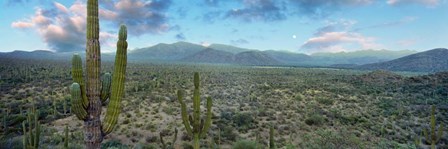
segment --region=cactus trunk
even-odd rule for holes
[[[100,119],[101,111],[100,88],[100,73],[101,67],[100,54],[99,31],[98,6],[98,0],[88,0],[87,13],[87,32],[86,55],[86,94],[89,102],[89,106],[87,106],[87,112],[88,114],[84,122],[84,128],[85,140],[86,148],[100,148],[100,144],[102,141],[102,136]]]
[[[200,149],[200,145],[199,138],[200,140],[199,135],[200,134],[194,134],[193,143],[193,148],[196,149]]]

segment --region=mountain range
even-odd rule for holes
[[[446,58],[448,49],[436,49],[418,53],[410,50],[397,51],[383,50],[364,50],[352,52],[326,53],[317,53],[309,55],[305,54],[286,51],[272,50],[261,51],[259,50],[242,48],[223,44],[213,44],[206,46],[184,42],[177,42],[170,44],[162,43],[149,47],[132,50],[128,51],[128,60],[132,62],[152,62],[156,61],[169,62],[208,63],[247,65],[293,66],[309,66],[330,67],[371,70],[380,69],[398,71],[413,71],[434,72],[447,70],[448,64]],[[57,53],[40,50],[30,52],[18,51],[0,53],[0,58],[23,59],[38,59],[61,60],[69,60],[73,53]],[[102,53],[102,61],[112,61],[114,58],[114,54]]]

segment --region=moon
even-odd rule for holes
[[[292,38],[295,39],[298,37],[295,35],[293,35]]]

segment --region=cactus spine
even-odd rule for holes
[[[423,130],[424,135],[427,143],[430,144],[431,144],[431,148],[434,149],[436,148],[436,145],[439,141],[443,135],[444,127],[444,126],[442,123],[436,133],[436,125],[435,110],[436,108],[433,104],[431,114],[430,126],[430,130],[424,129]],[[430,134],[427,133],[429,132]]]
[[[25,122],[22,122],[23,134],[23,145],[24,149],[37,149],[39,145],[40,129],[41,131],[40,123],[38,120],[39,114],[38,116],[38,111],[36,111],[34,104],[33,107],[27,110],[27,119],[25,124]],[[29,125],[26,127],[26,123]]]
[[[174,145],[177,139],[177,137],[178,131],[176,127],[175,129],[174,136],[172,141],[171,144],[167,145],[168,144],[165,144],[162,134],[163,133],[159,133],[160,139],[162,145],[162,149],[174,149]]]
[[[193,117],[187,113],[186,105],[183,100],[183,93],[180,89],[177,93],[178,95],[178,100],[181,105],[181,112],[183,123],[188,134],[192,136],[193,136],[193,145],[194,149],[198,149],[200,148],[199,139],[205,136],[211,124],[212,110],[211,112],[212,104],[212,99],[209,97],[207,97],[207,111],[205,120],[205,124],[203,119],[201,119],[200,114],[200,82],[199,73],[196,72],[194,75],[194,84],[193,107]]]
[[[124,94],[124,84],[127,61],[127,35],[126,26],[120,26],[119,36],[119,40],[117,43],[117,49],[114,68],[113,78],[110,82],[110,74],[106,73],[102,78],[103,83],[100,81],[101,59],[99,36],[98,1],[98,0],[87,0],[87,16],[86,69],[86,83],[84,83],[82,68],[82,61],[80,56],[75,54],[72,59],[72,76],[74,82],[71,87],[72,103],[72,109],[73,111],[79,119],[84,121],[84,134],[85,148],[92,149],[100,148],[104,136],[110,133],[117,122],[118,116],[120,112],[121,100]],[[102,124],[100,119],[102,102],[110,98],[106,115]],[[108,87],[110,83],[112,87]]]

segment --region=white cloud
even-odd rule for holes
[[[382,46],[376,43],[375,42],[375,38],[371,37],[367,37],[357,33],[343,31],[341,32],[328,32],[320,34],[319,36],[313,37],[307,40],[301,47],[301,48],[306,50],[309,52],[323,52],[321,51],[330,52],[335,52],[346,51],[357,50],[355,49],[351,49],[347,48],[347,46],[352,47],[358,47],[361,49],[376,49],[381,47]]]
[[[428,6],[437,6],[440,2],[440,0],[387,0],[387,4],[392,5],[396,5],[413,4],[422,4]]]

